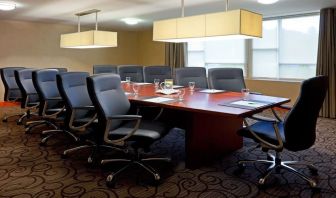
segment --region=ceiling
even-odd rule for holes
[[[98,9],[102,10],[99,14],[99,24],[101,28],[108,28],[130,30],[135,30],[147,28],[151,26],[154,20],[169,18],[179,17],[181,12],[181,0],[12,0],[17,3],[17,9],[9,12],[0,11],[0,19],[21,20],[29,21],[48,22],[70,24],[77,24],[77,19],[75,13],[92,9]],[[276,3],[271,5],[264,5],[257,3],[257,0],[231,0],[229,9],[233,9],[242,8],[261,13],[264,17],[279,16],[291,14],[305,13],[318,11],[322,8],[329,7],[336,7],[336,0],[280,0]],[[211,12],[225,11],[225,0],[185,0],[185,16]],[[134,17],[142,19],[143,22],[134,26],[128,26],[119,20],[126,17]],[[94,15],[88,15],[80,18],[84,25],[94,24]]]

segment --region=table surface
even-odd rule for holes
[[[178,97],[177,94],[166,95],[157,93],[155,93],[155,88],[153,84],[143,85],[140,86],[139,92],[138,96],[134,96],[132,88],[132,84],[122,83],[122,85],[125,91],[133,94],[128,95],[129,100],[140,103],[151,104],[155,104],[155,106],[161,106],[167,108],[184,110],[185,111],[199,112],[213,114],[217,114],[223,116],[236,116],[245,117],[262,111],[268,108],[280,105],[286,103],[291,100],[287,98],[275,97],[263,95],[249,94],[249,100],[266,101],[272,103],[267,105],[260,108],[252,109],[246,109],[226,106],[218,105],[221,103],[228,103],[231,101],[239,100],[243,99],[243,94],[236,92],[208,93],[204,93],[198,92],[202,89],[196,89],[195,91],[191,91],[187,88],[183,88],[185,89],[184,101],[178,101]],[[163,97],[175,99],[175,101],[166,103],[155,103],[151,102],[143,101],[143,99],[149,97]]]
[[[0,107],[15,107],[20,106],[21,103],[19,102],[14,102],[4,101],[0,101]]]

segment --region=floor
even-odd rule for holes
[[[105,186],[105,177],[121,165],[115,164],[104,168],[88,166],[86,162],[87,152],[71,156],[67,159],[62,159],[60,155],[64,149],[75,145],[65,137],[61,137],[49,142],[46,147],[39,146],[40,137],[39,130],[31,134],[25,134],[22,126],[18,126],[15,122],[0,123],[0,197],[134,197],[197,197],[201,198],[210,197],[323,197],[336,197],[336,120],[326,119],[318,119],[317,139],[315,146],[305,151],[294,153],[285,151],[282,158],[289,160],[302,160],[313,163],[319,168],[318,185],[318,190],[311,190],[308,184],[290,173],[283,171],[279,174],[272,175],[262,188],[257,185],[258,176],[267,168],[261,165],[255,166],[248,166],[243,173],[237,173],[237,159],[247,159],[262,158],[266,156],[255,145],[252,141],[244,140],[244,148],[224,157],[213,165],[193,170],[184,168],[184,133],[178,130],[173,131],[160,141],[154,144],[152,149],[160,155],[170,155],[174,161],[170,164],[152,164],[161,172],[164,182],[156,186],[150,184],[151,179],[150,175],[142,174],[136,169],[132,169],[122,176],[114,189]],[[301,171],[309,176],[309,171],[302,167]]]

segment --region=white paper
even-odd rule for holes
[[[209,89],[205,89],[198,92],[205,93],[220,93],[225,91],[223,90]]]
[[[173,89],[182,88],[185,86],[177,85],[173,85]]]
[[[125,92],[126,97],[127,95],[131,95],[133,93],[127,92]]]
[[[141,85],[148,85],[153,83],[136,83],[134,84]]]
[[[251,101],[239,100],[241,101],[236,101],[231,103],[231,104],[236,105],[237,105],[252,107],[256,108],[261,107],[267,105],[267,103],[257,102]]]
[[[156,98],[152,98],[143,100],[144,101],[158,103],[166,102],[171,101],[175,100],[174,99],[161,97],[154,97]]]
[[[168,95],[177,93],[180,91],[171,89],[166,89],[164,90],[157,90],[156,93],[160,93]]]

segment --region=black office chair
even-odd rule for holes
[[[33,83],[37,93],[39,97],[39,113],[38,113],[41,118],[40,120],[26,123],[26,133],[30,132],[33,128],[42,125],[47,125],[53,127],[57,131],[61,129],[57,126],[57,122],[62,122],[62,114],[65,109],[62,98],[60,96],[57,86],[56,79],[56,75],[60,72],[56,69],[44,69],[40,70],[33,71],[32,76]],[[41,133],[45,136],[46,131]],[[52,132],[51,130],[48,130],[48,134]]]
[[[195,87],[200,88],[208,88],[208,84],[206,74],[206,69],[202,67],[186,67],[184,68],[180,68],[176,69],[175,74],[175,84],[183,86],[188,86],[188,83],[191,82],[195,82]]]
[[[147,66],[143,68],[144,82],[151,83],[155,82],[154,81],[154,79],[160,79],[160,82],[163,82],[165,78],[166,79],[171,79],[172,77],[171,68],[168,66]]]
[[[126,79],[126,77],[131,77],[131,81],[134,82],[144,82],[143,71],[143,66],[135,65],[119,65],[118,68],[118,73],[120,76],[121,80],[125,81]]]
[[[114,186],[117,176],[131,165],[138,165],[153,175],[155,180],[160,180],[160,175],[153,168],[145,163],[148,161],[157,160],[170,161],[170,158],[149,158],[145,159],[140,156],[139,149],[142,148],[147,151],[154,141],[158,140],[168,132],[169,128],[164,124],[159,122],[142,120],[140,115],[128,115],[130,108],[130,104],[121,86],[120,77],[114,74],[103,74],[105,75],[93,76],[87,79],[90,96],[98,114],[98,123],[101,130],[103,130],[102,140],[107,144],[124,150],[128,150],[127,143],[135,142],[132,145],[135,154],[129,159],[112,159],[102,160],[101,163],[104,164],[117,161],[123,162],[127,162],[127,165],[120,169],[116,172],[109,175],[106,180],[108,185]]]
[[[109,73],[113,73],[117,74],[118,73],[117,66],[118,65],[93,65],[93,74]]]
[[[277,117],[277,119],[264,118],[260,117],[250,117],[255,120],[260,121],[250,126],[245,118],[244,121],[246,127],[238,131],[238,134],[244,137],[253,139],[255,141],[260,145],[263,151],[267,153],[267,160],[243,160],[238,162],[239,166],[243,168],[246,163],[261,163],[270,165],[264,175],[259,180],[259,184],[263,184],[269,175],[275,170],[278,172],[282,169],[285,169],[297,175],[307,181],[311,187],[316,187],[316,182],[312,179],[307,177],[288,165],[307,165],[310,170],[313,174],[317,174],[317,169],[312,165],[294,161],[282,161],[280,155],[284,148],[285,149],[295,152],[307,149],[314,145],[316,134],[316,124],[320,109],[323,103],[328,87],[328,77],[324,76],[319,76],[304,81],[302,82],[300,94],[296,102],[283,121]],[[275,157],[267,152],[273,149],[276,153]]]
[[[97,140],[98,132],[97,126],[96,111],[93,105],[88,92],[86,81],[86,78],[90,75],[86,72],[69,72],[67,73],[59,74],[57,77],[57,82],[61,95],[65,102],[66,108],[65,130],[71,131],[73,133],[82,141],[81,145],[76,147],[65,150],[62,155],[63,158],[76,151],[83,149],[91,148],[92,152],[88,159],[88,163],[93,163],[96,157],[95,154],[100,152],[101,148],[106,148],[111,149],[111,146],[102,145]]]
[[[39,105],[39,98],[35,88],[33,84],[32,77],[32,72],[36,70],[37,69],[24,69],[20,70],[15,70],[14,73],[16,82],[20,90],[22,98],[21,101],[21,108],[25,110],[25,113],[21,116],[17,122],[18,124],[22,124],[23,120],[28,119],[33,115],[37,115],[36,110],[36,109]]]
[[[212,68],[208,70],[208,76],[209,86],[211,89],[226,90],[226,91],[241,92],[241,89],[246,88],[246,87],[243,74],[243,70],[239,68]]]
[[[7,67],[5,68],[1,68],[0,71],[1,77],[4,87],[4,101],[20,101],[22,96],[19,88],[15,80],[14,71],[24,69],[24,67]],[[22,113],[18,114],[10,115],[5,115],[3,118],[3,122],[7,122],[8,118],[13,117],[20,116],[21,118],[22,114]]]

